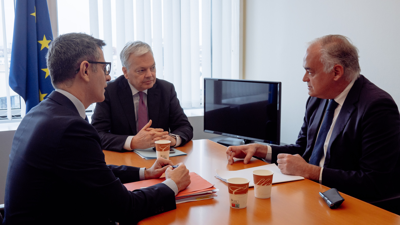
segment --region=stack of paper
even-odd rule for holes
[[[146,149],[137,149],[133,151],[140,156],[142,158],[147,159],[145,160],[151,159],[155,159],[157,158],[156,151],[153,150],[153,148],[150,148]],[[186,153],[173,148],[170,148],[174,150],[174,153],[171,153],[170,151],[169,157],[179,156],[183,155],[187,155]]]
[[[178,193],[176,197],[176,202],[177,204],[186,202],[203,200],[215,198],[216,194],[215,194],[218,190],[213,185],[194,172],[189,173],[191,180],[191,184],[184,190]],[[127,189],[131,191],[137,189],[144,188],[163,182],[166,178],[161,178],[157,179],[152,179],[135,182],[124,184]]]
[[[249,180],[249,187],[253,187],[254,186],[253,175],[253,171],[262,169],[269,170],[273,172],[273,184],[278,183],[300,180],[304,179],[304,177],[298,176],[294,176],[282,174],[279,168],[274,164],[269,164],[264,166],[254,167],[250,168],[241,170],[234,171],[230,171],[222,170],[219,169],[215,172],[217,172],[216,178],[217,178],[225,182],[230,178],[239,177],[245,178]]]

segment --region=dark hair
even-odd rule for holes
[[[101,57],[98,51],[98,48],[102,48],[105,44],[104,41],[95,38],[89,35],[82,33],[71,33],[67,34],[61,35],[53,41],[51,43],[46,57],[47,61],[47,65],[50,73],[52,85],[56,87],[57,85],[66,81],[71,80],[75,77],[76,71],[84,60],[92,61],[96,61]]]

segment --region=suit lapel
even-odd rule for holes
[[[363,83],[364,80],[362,76],[355,81],[353,86],[349,92],[341,109],[336,121],[327,149],[327,152],[325,157],[325,161],[324,165],[328,165],[330,160],[330,152],[331,146],[332,144],[335,140],[343,131],[353,112],[356,108],[356,103],[357,103],[359,99],[360,91],[364,82]]]
[[[124,78],[120,80],[119,84],[118,93],[120,104],[127,119],[129,124],[132,129],[133,134],[137,134],[136,122],[135,113],[134,109],[132,92],[129,86],[128,81]]]
[[[324,99],[321,99],[320,103],[314,117],[310,119],[312,120],[312,122],[307,135],[308,136],[308,140],[307,141],[311,144],[307,145],[310,146],[307,148],[303,158],[306,159],[307,162],[311,156],[312,151],[314,147],[319,128],[322,122],[323,115],[325,111],[325,109],[328,103],[328,100]]]
[[[161,98],[160,91],[157,87],[157,80],[156,82],[152,88],[148,89],[147,102],[149,117],[152,121],[152,127],[156,127],[157,125],[160,107],[159,107],[161,103]]]

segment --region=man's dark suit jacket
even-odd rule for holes
[[[128,83],[125,77],[122,75],[114,81],[108,83],[105,94],[105,101],[97,104],[92,119],[92,123],[99,133],[101,140],[103,149],[119,151],[123,150],[123,147],[128,136],[137,134],[136,122],[134,109],[132,92]],[[172,133],[180,136],[182,140],[181,146],[185,144],[193,138],[193,129],[182,109],[177,98],[173,84],[163,80],[157,79],[153,87],[147,90],[147,104],[149,117],[152,121],[151,127],[156,128],[161,128]]]
[[[374,203],[400,195],[400,118],[397,106],[389,94],[379,88],[361,75],[356,81],[349,92],[337,119],[327,150],[322,177],[322,184],[363,200]],[[272,161],[276,162],[277,155],[281,153],[300,154],[308,162],[315,144],[316,138],[328,100],[310,97],[307,102],[304,122],[295,145],[272,146]]]
[[[144,218],[176,208],[174,192],[165,184],[161,184],[131,192],[126,189],[122,183],[131,182],[139,180],[139,168],[124,166],[106,166],[98,134],[94,127],[80,117],[76,108],[68,98],[58,92],[54,91],[49,97],[29,112],[20,124],[15,134],[11,151],[5,193],[5,224],[108,224],[110,220],[125,222],[129,224],[135,223]]]

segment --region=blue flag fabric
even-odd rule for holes
[[[12,47],[9,86],[24,99],[26,103],[26,113],[49,95],[54,89],[51,82],[45,58],[48,51],[49,45],[53,38],[48,9],[46,0],[16,0],[15,19]]]

